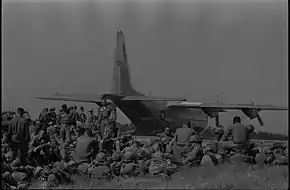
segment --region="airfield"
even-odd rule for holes
[[[256,120],[261,124],[261,119],[258,114],[263,107],[249,102],[253,99],[258,99],[258,102],[268,102],[285,103],[288,96],[285,77],[288,75],[286,63],[288,55],[286,39],[288,29],[285,25],[286,17],[284,4],[278,8],[268,8],[261,4],[250,4],[250,9],[238,3],[234,6],[217,6],[208,2],[201,6],[195,4],[191,7],[187,4],[176,9],[172,5],[168,7],[158,1],[159,5],[154,4],[149,11],[131,10],[135,6],[126,5],[111,12],[118,15],[107,16],[103,15],[108,8],[89,4],[75,9],[57,5],[41,6],[21,5],[17,8],[13,5],[6,6],[4,28],[5,52],[4,67],[6,73],[3,79],[5,83],[3,90],[3,106],[13,107],[24,105],[30,111],[44,109],[46,103],[30,101],[30,97],[62,90],[83,92],[90,91],[103,92],[92,98],[88,96],[74,97],[54,97],[50,100],[71,101],[101,103],[94,98],[106,94],[113,99],[125,99],[116,103],[131,115],[130,120],[136,120],[136,126],[148,127],[148,122],[138,118],[160,117],[159,110],[166,107],[167,116],[171,121],[175,120],[186,123],[201,110],[207,112],[205,116],[216,115],[215,126],[219,126],[219,113],[227,110],[228,106],[224,100],[209,104],[190,102],[172,104],[169,97],[160,98],[151,96],[151,92],[164,95],[175,93],[197,99],[207,99],[217,92],[222,93],[223,99],[236,103],[240,99],[247,105],[237,105],[243,116]],[[260,168],[255,165],[232,165],[226,164],[214,166],[209,164],[191,168],[182,166],[173,176],[160,178],[148,176],[144,177],[119,177],[109,181],[92,177],[71,174],[72,183],[62,183],[55,189],[267,189],[271,190],[282,189],[289,189],[289,173],[288,166],[267,165]],[[114,35],[111,30],[122,26],[129,37],[129,46],[125,46],[125,42],[122,32],[118,32],[114,54],[113,81],[111,91],[102,89],[103,85],[109,85],[109,71],[111,67],[113,50],[110,54],[114,41],[109,39]],[[271,118],[261,114],[265,119],[266,127],[270,126],[276,129],[280,126],[289,126],[283,122],[286,117],[276,118],[270,123]],[[262,150],[278,142],[288,146],[288,141],[268,140],[251,140]],[[32,178],[29,189],[41,189],[44,185]],[[127,49],[130,53],[129,59],[135,75],[129,76]],[[160,137],[138,136],[136,140],[143,141]],[[212,139],[204,138],[203,145],[207,144]],[[124,102],[136,102],[140,100],[141,104],[121,103]],[[150,13],[145,16],[135,15],[146,12]],[[137,91],[133,86],[139,88],[144,92]],[[155,72],[157,67],[161,67],[161,71]],[[133,82],[128,79],[140,78]],[[23,92],[23,85],[28,88]],[[101,166],[97,171],[102,172]],[[149,89],[149,96],[145,95]],[[134,114],[141,110],[139,115]],[[192,87],[192,91],[186,89]],[[205,110],[201,109],[211,107]]]
[[[56,100],[76,102],[87,102],[96,103],[99,107],[102,101],[98,98],[105,96],[119,108],[126,111],[123,113],[131,120],[134,125],[148,129],[147,118],[159,118],[160,114],[160,110],[166,110],[167,118],[172,121],[188,122],[192,117],[197,118],[205,125],[207,122],[208,117],[212,117],[217,112],[215,125],[219,127],[219,112],[225,112],[225,110],[240,110],[248,117],[252,119],[257,119],[261,126],[263,126],[263,122],[258,113],[262,110],[287,110],[287,108],[277,106],[249,104],[225,104],[218,101],[215,103],[199,103],[173,98],[148,97],[134,89],[131,85],[128,65],[125,50],[125,41],[122,31],[117,31],[117,39],[116,52],[120,52],[115,57],[113,76],[114,85],[112,87],[112,93],[99,95],[79,94],[64,94],[56,93],[55,95],[43,97],[37,97],[38,99],[51,100]],[[109,181],[92,177],[86,179],[80,176],[73,177],[73,184],[65,186],[60,186],[57,188],[70,189],[74,188],[79,189],[95,188],[102,189],[108,188],[113,189],[119,188],[124,189],[147,189],[151,188],[156,189],[288,189],[288,168],[285,166],[276,166],[259,168],[255,165],[240,164],[236,165],[223,164],[218,166],[210,165],[204,165],[192,168],[186,167],[179,168],[177,173],[170,177],[166,176],[163,179],[149,176],[143,177],[119,177]],[[262,149],[268,147],[277,142],[288,145],[288,141],[266,140],[252,140],[256,145]],[[150,131],[142,130],[144,136],[136,136],[137,141],[153,141],[160,137],[154,136],[147,136]],[[208,144],[212,139],[206,137],[203,141],[203,145]],[[39,187],[36,181],[31,187]],[[163,127],[164,122],[159,122],[159,127]],[[99,173],[102,167],[96,169]]]

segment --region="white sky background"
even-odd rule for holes
[[[55,102],[36,100],[35,95],[47,95],[57,92],[82,92],[95,93],[108,92],[110,88],[113,66],[113,56],[115,45],[116,29],[121,28],[125,35],[129,62],[132,78],[132,82],[136,89],[146,94],[150,91],[155,96],[180,96],[197,101],[215,101],[215,94],[219,92],[220,102],[235,103],[250,103],[253,99],[258,104],[267,104],[288,105],[288,47],[287,2],[282,0],[261,2],[257,1],[188,1],[138,1],[90,1],[86,0],[72,1],[14,1],[10,3],[6,0],[3,4],[3,27],[2,104],[3,108],[8,108],[22,106],[29,110],[32,116],[36,117],[42,108],[50,105],[58,107],[64,102]],[[286,133],[288,129],[288,120],[286,112],[262,112],[261,115],[267,125],[264,129],[268,131]],[[223,115],[221,120],[226,126],[234,114],[243,115],[238,112]],[[91,104],[83,104],[88,108],[95,107]],[[256,126],[258,121],[252,121]]]

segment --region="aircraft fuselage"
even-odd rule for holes
[[[182,108],[166,108],[167,102],[165,101],[113,101],[116,105],[131,121],[137,128],[135,135],[144,135],[148,136],[153,135],[164,130],[166,123],[170,125],[169,126],[174,132],[178,128],[183,124],[187,124],[190,120],[194,120],[194,127],[203,128],[207,126],[208,122],[208,117],[204,114],[202,110],[198,109]],[[165,108],[166,122],[160,119],[160,110]]]

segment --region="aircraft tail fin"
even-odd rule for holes
[[[118,29],[117,33],[116,44],[116,48],[114,54],[113,75],[113,80],[112,84],[111,93],[117,94],[128,95],[135,95],[135,91],[131,85],[131,81],[129,69],[128,60],[126,48],[124,35],[122,31]]]

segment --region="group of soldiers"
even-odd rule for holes
[[[2,184],[3,188],[14,188],[27,189],[34,179],[40,181],[42,186],[48,188],[55,187],[61,184],[73,182],[71,176],[76,175],[109,179],[122,176],[127,177],[144,175],[161,176],[170,176],[183,166],[216,165],[226,163],[246,162],[252,164],[288,164],[288,148],[277,144],[267,148],[256,147],[250,140],[250,136],[253,131],[253,126],[244,126],[238,116],[233,119],[233,124],[224,130],[220,128],[214,130],[215,139],[204,146],[202,137],[194,131],[194,127],[186,125],[178,129],[173,134],[169,125],[157,139],[142,142],[135,139],[130,132],[120,132],[116,126],[116,106],[103,97],[98,114],[94,114],[93,110],[89,110],[89,114],[84,113],[84,108],[80,107],[78,111],[76,106],[67,107],[65,103],[61,108],[60,113],[56,114],[54,108],[42,110],[38,120],[33,121],[23,108],[18,108],[16,113],[2,113]]]

